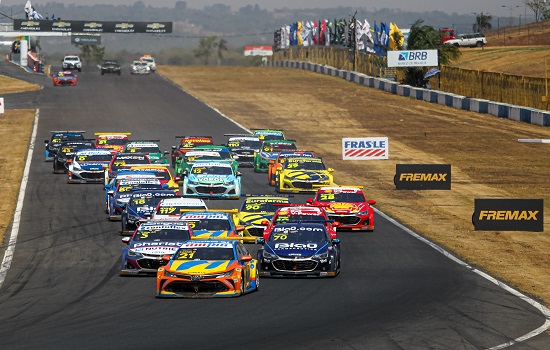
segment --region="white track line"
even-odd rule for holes
[[[373,208],[377,214],[383,217],[412,236],[427,244],[431,247],[456,263],[468,269],[493,283],[538,309],[546,319],[545,323],[538,328],[526,334],[502,344],[492,347],[486,350],[500,350],[534,337],[544,332],[550,328],[550,310],[543,305],[531,298],[514,289],[502,282],[462,261],[441,247],[418,234],[400,223],[386,214],[377,209]],[[209,105],[202,101],[197,97],[182,88],[173,82],[171,83],[187,94],[193,97],[219,114],[244,130],[249,132],[251,131],[222,113],[214,107]],[[168,81],[170,80],[162,77]]]
[[[12,262],[19,229],[25,194],[26,188],[28,180],[31,162],[34,149],[38,125],[39,115],[39,110],[37,109],[35,116],[33,129],[30,142],[26,161],[17,202],[16,209],[14,215],[9,241],[0,269],[0,288],[1,288],[5,279]]]

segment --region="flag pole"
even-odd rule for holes
[[[357,27],[356,19],[357,9],[352,17],[353,27],[354,32],[353,35],[353,58],[352,71],[355,72],[356,66],[356,59],[357,41],[357,37],[356,39],[357,34],[357,30],[356,25]]]

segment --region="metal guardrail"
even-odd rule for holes
[[[9,32],[13,31],[13,23],[0,23],[0,32]]]

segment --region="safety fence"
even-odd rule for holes
[[[439,76],[431,79],[439,80],[431,87],[438,87],[438,90],[467,97],[487,100],[545,110],[549,110],[548,83],[547,78],[539,78],[465,69],[446,66],[441,66]],[[385,58],[380,56],[361,52],[354,52],[352,49],[316,46],[308,47],[292,47],[288,49],[275,52],[271,59],[272,62],[283,61],[310,62],[333,67],[339,69],[365,74],[371,76],[398,81],[403,81],[404,69],[391,69],[387,67]]]

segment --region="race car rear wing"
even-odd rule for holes
[[[294,194],[241,194],[241,197],[294,197]]]
[[[50,133],[84,133],[87,131],[75,130],[53,130],[55,131],[50,131]]]
[[[242,134],[234,133],[236,134],[230,133],[226,133],[228,134],[224,134],[224,136],[235,137],[241,137],[239,136],[246,137],[255,137],[257,136],[251,133],[247,134]]]
[[[212,136],[200,136],[194,135],[192,136],[175,136],[176,140],[178,138],[184,139],[182,138],[212,138]]]
[[[128,136],[132,134],[131,132],[96,132],[93,134],[97,136],[104,135],[128,135]]]

